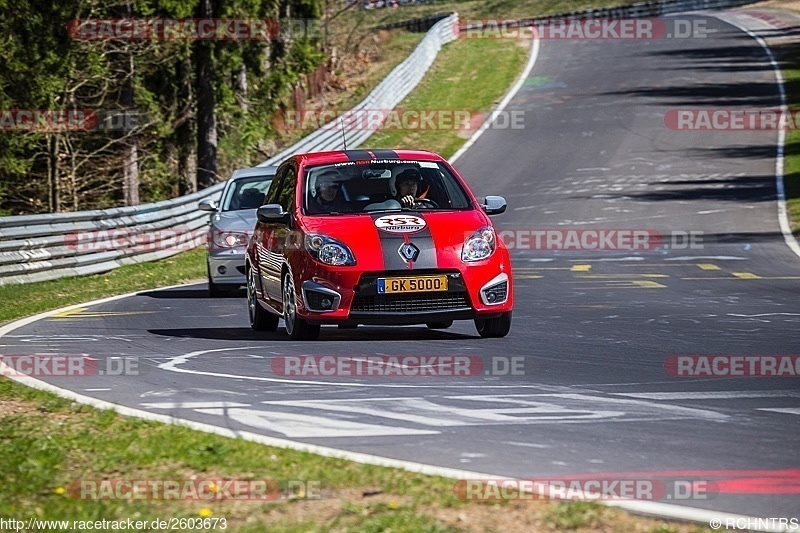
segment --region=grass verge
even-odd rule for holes
[[[4,481],[0,486],[0,517],[26,520],[68,521],[68,527],[33,527],[53,531],[90,529],[81,521],[142,521],[209,518],[208,527],[191,528],[195,531],[221,530],[223,521],[227,531],[258,532],[394,531],[398,532],[499,531],[628,531],[684,533],[706,531],[689,524],[672,525],[653,519],[635,518],[617,510],[592,503],[554,502],[542,500],[490,502],[466,502],[455,496],[453,480],[360,464],[211,435],[180,427],[121,417],[112,412],[95,410],[0,378],[0,460]],[[216,500],[155,499],[137,498],[112,499],[114,494],[101,488],[134,480],[144,480],[181,483],[182,488],[213,480],[220,488],[233,480],[267,484],[274,501],[240,499]],[[147,530],[166,530],[163,526]]]
[[[785,166],[784,181],[787,200],[787,208],[793,233],[796,238],[800,238],[800,128],[795,128],[788,132],[785,147]],[[800,39],[795,39],[794,41],[777,47],[778,56],[781,61],[786,81],[785,85],[789,108],[795,112],[796,121],[800,121]]]
[[[442,49],[428,73],[419,85],[400,105],[400,109],[433,111],[465,111],[472,117],[471,128],[478,128],[482,122],[482,117],[489,113],[521,71],[528,58],[528,41],[481,39],[469,40],[457,40]],[[452,156],[473,133],[473,129],[459,130],[450,127],[439,129],[386,129],[378,131],[367,142],[371,147],[422,148],[436,152],[446,158]]]
[[[57,308],[113,295],[201,280],[206,278],[205,250],[192,250],[158,261],[121,267],[103,274],[72,278],[66,278],[30,284],[0,286],[0,324],[5,322]]]

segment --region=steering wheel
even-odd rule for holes
[[[439,205],[434,201],[430,199],[426,198],[415,198],[415,201],[414,206],[417,207],[423,207],[426,205],[431,207],[432,208],[439,208]],[[422,204],[421,206],[418,204]]]

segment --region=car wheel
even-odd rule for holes
[[[320,332],[320,324],[310,324],[297,316],[296,299],[296,294],[292,277],[289,273],[285,273],[283,283],[283,299],[284,321],[287,333],[294,340],[316,340]]]
[[[250,324],[252,329],[258,331],[274,331],[278,328],[279,317],[265,310],[259,303],[257,297],[255,275],[251,268],[248,273],[247,286],[247,298]]]
[[[425,323],[429,329],[446,329],[450,328],[453,324],[453,320],[445,320],[443,321],[436,321]]]
[[[496,318],[488,319],[475,319],[475,326],[477,331],[481,337],[490,338],[495,338],[504,337],[509,333],[511,324],[512,313],[509,311]]]

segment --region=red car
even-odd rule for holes
[[[488,196],[481,204],[451,165],[437,154],[423,151],[351,150],[294,155],[280,165],[263,205],[257,211],[258,221],[246,252],[247,291],[250,323],[254,330],[277,330],[279,318],[284,318],[287,333],[294,339],[316,340],[322,324],[336,324],[344,328],[365,324],[391,325],[423,324],[436,329],[449,328],[456,319],[472,319],[482,337],[503,337],[509,332],[513,305],[512,276],[509,252],[497,236],[488,216],[505,212],[506,202],[502,197]]]

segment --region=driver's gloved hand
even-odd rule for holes
[[[415,199],[412,195],[408,195],[403,197],[400,199],[401,204],[402,204],[407,207],[413,207],[415,204]]]

